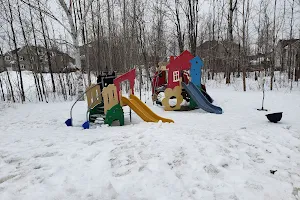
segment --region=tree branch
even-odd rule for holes
[[[56,21],[68,31],[66,32],[69,32],[71,34],[70,30],[57,18],[52,14],[50,12],[43,10],[40,11]],[[20,1],[27,5],[36,10],[38,10],[40,9],[36,6],[30,3],[29,1],[27,2],[24,0],[22,0]]]
[[[234,5],[232,9],[233,12],[236,8],[237,6],[237,0],[236,0]]]

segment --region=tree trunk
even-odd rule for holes
[[[289,48],[289,59],[288,78],[292,80],[291,81],[290,90],[292,90],[293,86],[293,76],[292,63],[293,65],[292,60],[292,46],[290,43]],[[290,25],[290,41],[293,37],[293,28],[294,12],[294,4],[295,0],[293,0],[292,3],[292,11]]]
[[[52,70],[51,58],[48,46],[45,30],[43,18],[42,13],[40,6],[40,2],[38,0],[39,13],[41,25],[43,38],[45,47],[46,48],[46,52],[48,63],[49,70],[51,78],[52,86],[52,91],[55,96],[56,89],[55,86],[55,83]]]
[[[8,3],[10,15],[10,26],[12,33],[13,37],[13,41],[16,52],[17,63],[19,75],[20,80],[21,94],[21,101],[23,102],[25,101],[25,97],[23,84],[23,80],[21,71],[19,55],[18,50],[16,38],[16,36],[13,23],[13,15],[11,6],[10,1],[11,0],[8,0]]]
[[[5,101],[5,97],[2,83],[2,79],[1,81],[2,78],[0,76],[0,84],[2,96],[2,100]]]
[[[112,35],[111,26],[111,15],[110,0],[107,0],[108,12],[108,24],[109,34],[108,38],[109,36],[108,46],[109,50],[108,48],[109,53],[108,51],[109,55],[109,69],[110,71],[114,70],[112,68],[112,48],[111,33]]]
[[[198,31],[198,0],[188,0],[188,13],[186,13],[187,18],[188,22],[187,21],[188,27],[189,38],[189,42],[191,53],[192,55],[196,56],[197,35]]]
[[[79,42],[79,36],[78,32],[80,33],[84,24],[84,21],[82,20],[79,21],[79,23],[78,27],[76,27],[72,17],[72,10],[68,8],[64,0],[59,0],[59,2],[61,6],[64,10],[67,16],[70,27],[70,31],[69,29],[68,31],[71,35],[73,43],[73,46],[75,50],[75,63],[76,67],[81,71],[79,72],[78,73],[77,79],[78,89],[78,97],[83,96],[79,99],[81,100],[84,100],[83,93],[84,92],[83,77],[81,65],[80,49]],[[90,7],[93,1],[94,0],[89,0],[88,2],[88,6],[84,12],[82,19],[83,18],[84,20]]]
[[[176,19],[176,23],[177,37],[179,49],[179,51],[181,54],[184,50],[184,34],[182,34],[181,25],[179,13],[179,0],[175,0],[175,9]]]
[[[40,102],[42,99],[41,94],[42,96],[39,85],[37,81],[37,77],[35,71],[34,71],[32,62],[31,57],[31,52],[29,51],[29,47],[28,40],[27,40],[24,28],[23,23],[20,12],[20,6],[18,0],[17,3],[18,13],[19,21],[21,26],[23,38],[25,42],[26,52],[27,54],[29,59],[30,67],[32,70],[32,72],[34,79],[37,92],[37,95]]]
[[[276,34],[276,10],[277,0],[275,0],[274,7],[274,12],[273,27],[273,44],[272,42],[273,50],[272,58],[271,67],[271,77],[270,90],[273,90],[274,74],[275,56],[275,52],[276,48],[275,50]]]
[[[41,65],[39,57],[38,49],[37,45],[37,41],[35,29],[33,19],[32,10],[31,12],[31,7],[29,7],[30,18],[32,31],[33,33],[34,42],[35,46],[35,53],[34,60],[35,58],[37,63],[37,67],[36,71],[39,72],[40,72],[40,76],[42,88],[42,92],[44,95],[46,103],[47,101],[47,95],[45,89],[44,81],[42,72],[41,67]],[[37,75],[37,81],[38,85],[40,85],[39,83],[39,79]],[[41,101],[43,101],[43,97],[41,93]]]
[[[229,47],[228,56],[229,64],[225,67],[227,68],[226,73],[226,84],[229,84],[230,82],[231,65],[233,64],[233,41],[233,17],[234,11],[236,8],[237,4],[237,0],[236,0],[234,4],[233,5],[233,0],[229,0],[229,4],[228,21],[228,35]]]
[[[127,53],[126,49],[127,35],[127,31],[126,24],[127,20],[126,15],[126,0],[123,0],[123,56],[124,70],[128,71],[126,70],[128,70],[127,67]]]

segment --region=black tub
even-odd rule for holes
[[[276,123],[282,119],[282,113],[284,112],[276,112],[278,113],[274,113],[268,114],[266,115],[269,121],[275,123]]]

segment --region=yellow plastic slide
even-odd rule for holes
[[[145,121],[148,122],[157,122],[160,120],[163,122],[170,122],[174,123],[174,121],[170,119],[164,118],[157,115],[144,103],[137,97],[134,95],[130,95],[130,99],[127,98],[122,96],[122,100],[123,104],[127,105],[138,115]]]

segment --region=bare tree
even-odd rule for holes
[[[273,38],[272,47],[273,45],[272,53],[273,51],[272,55],[271,70],[271,77],[270,90],[273,90],[274,75],[275,61],[275,56],[276,48],[275,50],[276,36],[276,12],[277,0],[275,0],[274,5],[274,9],[273,26]]]
[[[72,9],[71,4],[69,8],[64,0],[59,0],[60,5],[63,9],[65,13],[67,16],[70,28],[71,29],[67,29],[67,30],[71,35],[73,41],[73,45],[75,50],[75,63],[77,68],[81,69],[81,60],[80,53],[79,38],[79,34],[82,33],[83,26],[85,22],[84,18],[85,19],[87,15],[92,3],[95,0],[88,0],[88,3],[86,8],[83,13],[81,20],[79,20],[78,25],[78,27],[73,19]],[[83,76],[81,72],[78,76],[78,96],[82,96],[83,90],[84,90],[83,85]],[[84,100],[82,97],[81,100]]]
[[[41,62],[40,62],[38,49],[37,42],[36,30],[35,29],[33,17],[32,11],[30,6],[29,5],[29,10],[31,26],[32,30],[33,36],[35,47],[35,56],[33,58],[36,60],[37,64],[37,69],[36,69],[40,74],[41,83],[42,87],[42,92],[44,95],[45,100],[47,103],[47,95],[45,87],[45,83],[42,72]],[[37,76],[37,81],[39,85],[39,79]],[[43,97],[41,94],[41,99],[43,102]]]
[[[293,71],[292,66],[293,64],[292,59],[293,55],[292,50],[292,44],[289,45],[288,60],[288,78],[292,80],[291,81],[290,90],[292,90],[293,84]],[[290,40],[292,40],[293,36],[294,14],[294,6],[295,0],[292,0],[291,11],[290,28]]]
[[[180,13],[179,8],[179,0],[175,0],[175,9],[176,21],[175,25],[176,24],[177,37],[180,54],[181,53],[184,51],[184,34],[181,27]]]
[[[244,4],[246,4],[246,0],[243,0],[243,9],[242,13],[243,17],[242,34],[243,51],[242,56],[243,60],[242,58],[243,64],[242,62],[243,68],[243,90],[246,91],[246,68],[248,64],[247,56],[248,54],[248,50],[247,52],[248,46],[248,22],[250,13],[249,10],[249,0],[247,0],[247,5]]]
[[[228,65],[226,67],[226,84],[229,84],[230,82],[231,65],[233,64],[233,52],[232,54],[233,48],[233,44],[234,40],[233,35],[233,15],[235,10],[237,6],[237,0],[235,0],[235,2],[232,1],[234,0],[229,0],[229,4],[228,19],[228,31],[227,35],[229,43],[228,57],[229,61]]]
[[[153,47],[154,65],[156,67],[158,67],[159,60],[163,53],[164,55],[165,51],[165,42],[163,41],[164,37],[164,23],[165,11],[163,7],[163,1],[161,0],[157,0],[155,5],[154,6],[154,16],[152,28],[155,30],[152,34],[154,35],[152,36],[153,44],[152,49]]]
[[[126,46],[127,38],[127,21],[126,12],[127,12],[126,8],[127,4],[126,5],[126,0],[123,0],[123,20],[122,18],[123,22],[123,53],[124,69],[127,70],[127,50]]]
[[[36,1],[38,2],[39,14],[41,25],[42,32],[44,43],[46,50],[46,55],[47,57],[49,70],[51,78],[52,86],[52,91],[55,96],[56,88],[55,90],[55,85],[52,69],[51,58],[48,45],[45,29],[44,20],[41,9],[40,5],[40,1]]]
[[[29,50],[29,44],[26,35],[24,27],[22,17],[21,19],[20,6],[18,0],[17,3],[17,7],[19,22],[21,26],[22,33],[25,44],[25,46],[29,61],[30,65],[30,67],[32,70],[32,72],[34,79],[37,92],[37,94],[39,101],[42,101],[42,95],[40,87],[38,80],[38,77],[36,75],[34,68],[33,69],[32,59],[30,59],[31,53]]]
[[[109,52],[108,53],[109,65],[109,69],[112,70],[112,37],[111,39],[112,31],[111,17],[111,13],[110,0],[107,0],[107,5],[108,9],[107,7],[108,23],[108,28],[109,30],[108,35],[109,33],[108,38],[109,38],[108,43]]]
[[[10,17],[9,21],[11,30],[12,32],[12,37],[15,49],[17,63],[19,75],[20,80],[21,100],[23,103],[25,100],[25,96],[23,84],[23,80],[21,71],[20,60],[19,56],[17,43],[15,30],[13,20],[14,22],[12,8],[10,1],[11,0],[8,0],[9,15]],[[3,4],[3,1],[2,2]]]
[[[0,77],[0,84],[2,97],[2,100],[5,101],[5,96],[3,88],[2,79],[2,77]]]
[[[196,55],[197,40],[198,32],[198,0],[188,0],[187,3],[187,9],[186,14],[188,30],[189,44],[191,52],[195,57]]]
[[[9,90],[11,94],[11,98],[14,103],[15,101],[14,93],[13,89],[9,73],[8,72],[4,63],[5,63],[2,49],[0,46],[0,54],[2,58],[2,62],[4,65],[4,66],[6,73],[9,85],[9,89],[8,92]],[[8,100],[10,99],[8,98],[7,98]]]

